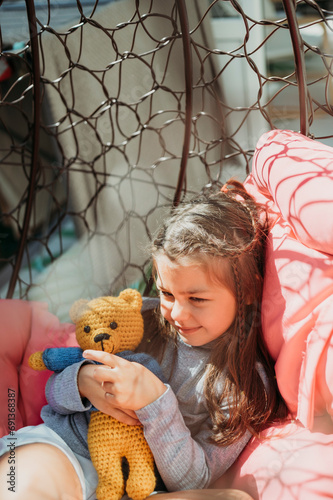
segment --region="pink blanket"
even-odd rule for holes
[[[294,132],[277,130],[266,134],[259,140],[253,160],[252,174],[247,182],[249,190],[268,205],[274,225],[271,231],[266,261],[266,274],[262,310],[263,327],[266,341],[276,362],[276,375],[281,392],[293,413],[305,427],[312,428],[314,424],[314,416],[328,413],[333,419],[333,149]]]
[[[247,188],[257,199],[268,207],[272,223],[266,259],[266,269],[262,308],[262,316],[264,335],[271,353],[276,362],[276,376],[280,391],[288,404],[294,420],[281,427],[273,427],[263,433],[262,437],[270,436],[274,439],[253,439],[227,474],[216,483],[216,487],[231,487],[243,489],[256,499],[267,500],[313,500],[333,497],[333,255],[333,149],[294,132],[275,130],[265,134],[259,139],[253,160],[252,172],[246,182]]]

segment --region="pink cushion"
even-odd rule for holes
[[[48,311],[47,303],[29,302],[22,300],[11,300],[1,299],[0,304],[1,332],[0,341],[0,371],[2,380],[0,386],[0,436],[8,433],[8,419],[10,418],[10,425],[15,425],[15,430],[25,425],[34,425],[41,422],[40,415],[40,409],[46,403],[44,392],[46,381],[52,372],[47,371],[39,372],[32,370],[28,364],[28,359],[31,353],[49,347],[70,346],[77,345],[74,325],[65,323],[61,324],[57,318]],[[15,394],[14,411],[14,423],[12,422],[13,418],[8,416],[13,407],[13,402],[8,400],[10,394]]]
[[[217,488],[233,488],[243,490],[249,494],[256,500],[317,500],[333,498],[333,474],[332,470],[333,458],[333,434],[328,435],[318,432],[312,432],[293,421],[286,425],[273,427],[262,433],[263,440],[253,439],[245,449],[239,458],[227,472],[213,486]]]
[[[289,131],[274,130],[263,135],[258,141],[253,159],[252,172],[252,178],[260,193],[273,202],[277,210],[294,231],[296,238],[306,246],[333,255],[333,148],[295,132]]]
[[[333,149],[296,132],[275,130],[264,134],[258,142],[253,161],[252,172],[246,182],[248,190],[268,206],[273,224],[270,235],[266,259],[266,272],[262,308],[263,329],[266,341],[272,355],[276,361],[276,374],[280,390],[291,410],[306,427],[312,428],[314,416],[328,412],[333,415],[333,291]]]
[[[298,422],[291,422],[280,427],[272,427],[262,434],[274,439],[253,439],[229,471],[217,482],[216,487],[230,487],[242,489],[252,495],[254,499],[267,500],[314,500],[333,497],[333,293],[333,149],[294,132],[275,130],[265,134],[260,138],[254,155],[252,171],[246,182],[247,189],[261,202],[268,207],[272,224],[268,244],[262,308],[263,331],[269,349],[276,362],[276,375],[280,390]]]

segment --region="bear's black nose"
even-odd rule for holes
[[[96,343],[100,342],[104,340],[108,340],[110,337],[110,335],[106,333],[102,333],[97,335],[94,337],[95,344]]]

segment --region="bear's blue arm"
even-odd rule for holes
[[[59,348],[49,348],[44,350],[43,355],[43,360],[46,368],[55,372],[60,372],[67,367],[84,359],[82,355],[83,351],[80,347],[61,347]]]

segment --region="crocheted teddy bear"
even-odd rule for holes
[[[76,337],[80,347],[52,348],[32,354],[29,359],[30,366],[36,370],[48,369],[58,372],[71,364],[82,360],[82,352],[86,349],[92,349],[103,350],[143,364],[153,371],[156,375],[162,377],[158,363],[151,357],[143,353],[135,353],[131,352],[139,345],[143,335],[143,319],[141,313],[142,297],[135,289],[126,289],[117,297],[106,296],[88,301],[82,299],[73,304],[69,314],[76,327]],[[126,493],[134,500],[142,500],[154,491],[156,481],[153,456],[144,437],[142,425],[126,425],[99,411],[92,411],[88,431],[88,446],[92,461],[97,472],[99,480],[96,495],[98,500],[118,500],[125,494],[125,483],[122,465],[124,456],[129,464],[129,471],[126,483]]]

